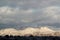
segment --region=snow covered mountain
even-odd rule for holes
[[[51,35],[49,34],[53,34],[57,31],[55,31],[47,27],[34,28],[28,27],[30,28],[27,28],[23,30],[17,30],[12,28],[4,29],[0,30],[0,35],[4,35],[2,36],[7,35],[18,35],[23,36],[26,35],[24,36],[29,35],[37,35],[35,36],[39,35],[43,34],[43,35],[47,34]]]
[[[47,27],[41,27],[40,29],[40,33],[45,33],[46,34],[50,33],[55,32],[55,31]]]

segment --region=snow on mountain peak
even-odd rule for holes
[[[47,27],[41,27],[40,30],[40,32],[44,32],[48,33],[55,32],[55,31]]]
[[[30,34],[35,35],[36,33],[41,34],[49,34],[55,32],[55,31],[47,27],[34,28],[29,28],[31,27],[27,28],[23,30],[17,30],[12,28],[4,29],[0,30],[0,35],[25,35]]]

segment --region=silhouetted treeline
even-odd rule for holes
[[[15,36],[9,35],[11,36],[5,35],[7,36],[0,36],[0,40],[60,40],[60,37],[56,36],[31,36],[33,35],[27,36]]]

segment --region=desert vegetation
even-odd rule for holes
[[[15,36],[9,35],[11,36],[7,35],[4,35],[6,36],[0,36],[0,40],[60,40],[60,37],[56,36],[32,36],[34,35],[26,36]]]

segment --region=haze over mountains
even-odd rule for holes
[[[17,30],[12,28],[4,29],[0,30],[0,35],[5,36],[3,35],[7,35],[20,36],[27,36],[31,35],[36,36],[60,36],[60,32],[58,32],[47,27],[44,27],[36,28],[29,27],[23,30]]]

